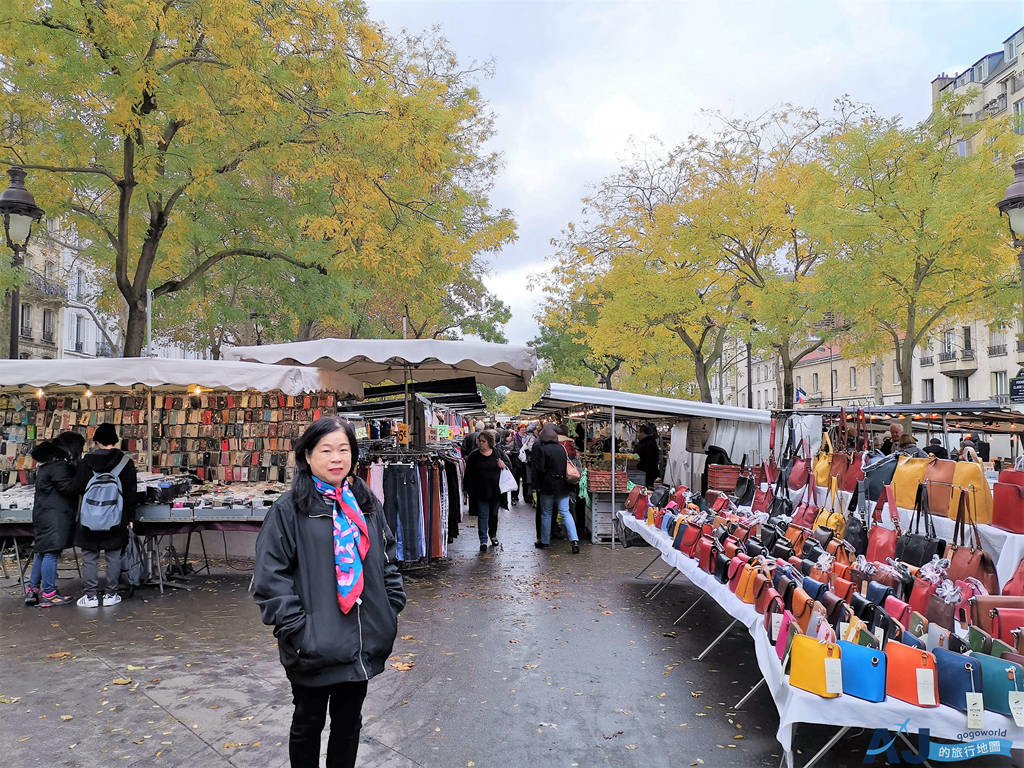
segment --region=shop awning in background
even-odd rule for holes
[[[193,386],[234,391],[278,391],[291,395],[313,392],[333,392],[342,397],[362,397],[362,383],[342,374],[309,367],[272,365],[234,361],[190,360],[151,358],[101,358],[94,359],[18,360],[0,361],[0,389],[29,389],[63,387],[85,387],[100,390],[106,387],[130,387],[138,384],[157,390],[181,390]]]
[[[846,406],[847,419],[853,419],[862,408],[871,427],[885,430],[888,420],[910,416],[913,420],[915,429],[941,429],[944,419],[949,430],[1011,434],[1024,432],[1024,413],[998,401],[961,401],[961,402]],[[823,407],[800,408],[787,411],[779,410],[772,412],[780,416],[798,416],[815,415],[839,417],[841,410],[839,406],[825,406]]]
[[[384,381],[402,382],[406,372],[415,380],[443,379],[472,376],[479,382],[493,388],[504,386],[517,391],[525,391],[537,365],[536,353],[530,347],[481,342],[422,339],[328,339],[269,345],[227,348],[224,355],[229,359],[264,363],[309,365],[346,374],[365,384],[378,384]]]
[[[751,409],[664,397],[638,394],[592,387],[552,383],[541,398],[529,409],[522,412],[523,416],[541,416],[551,413],[575,410],[593,420],[609,419],[612,406],[617,418],[699,417],[720,419],[761,424],[770,424],[770,411]]]

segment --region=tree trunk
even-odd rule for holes
[[[315,320],[304,320],[299,327],[298,341],[302,341],[311,340],[314,328]]]
[[[778,348],[782,365],[783,373],[781,398],[783,410],[791,410],[794,406],[794,397],[795,393],[794,382],[794,363],[790,357],[788,345]]]
[[[913,394],[912,387],[913,383],[912,374],[912,364],[914,347],[905,342],[900,344],[897,350],[898,358],[900,361],[900,369],[901,403],[908,404],[913,403]]]
[[[695,367],[694,371],[702,402],[709,403],[713,402],[711,389],[708,374],[708,369],[702,354],[698,350],[693,356]]]
[[[128,301],[128,319],[125,333],[123,357],[139,357],[143,354],[146,338],[146,305],[145,300]]]

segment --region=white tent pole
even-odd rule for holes
[[[616,430],[615,407],[613,404],[611,407],[611,510],[611,549],[614,550],[615,546],[615,534],[614,519],[617,513],[616,506],[616,469],[615,465],[616,449]]]
[[[153,473],[152,451],[153,419],[153,404],[152,387],[148,387],[147,400],[147,408],[148,412],[147,421],[147,467],[149,472]]]

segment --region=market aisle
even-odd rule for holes
[[[411,576],[392,666],[372,684],[366,706],[360,765],[372,768],[419,766],[684,766],[702,759],[707,766],[777,766],[779,750],[773,736],[777,719],[767,696],[755,696],[747,711],[731,717],[728,709],[757,678],[749,637],[737,630],[701,664],[692,657],[727,623],[715,607],[693,611],[684,627],[669,626],[695,593],[691,586],[674,585],[653,605],[642,598],[651,581],[631,578],[653,555],[651,548],[621,550],[583,543],[581,555],[572,556],[563,540],[544,551],[534,549],[533,511],[522,505],[502,514],[500,550],[479,555],[474,517],[464,524],[450,563]],[[192,593],[143,591],[143,597],[97,612],[70,606],[43,611],[23,608],[15,590],[4,590],[0,602],[0,745],[11,766],[165,765],[170,766],[285,766],[290,701],[272,638],[246,592],[247,574],[226,569],[213,577],[195,579]]]

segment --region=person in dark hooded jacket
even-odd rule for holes
[[[85,594],[76,602],[79,607],[98,607],[101,603],[98,571],[100,552],[106,553],[105,590],[102,595],[102,604],[108,606],[121,602],[119,587],[123,551],[128,542],[129,526],[134,521],[137,504],[137,471],[134,463],[129,457],[118,475],[121,490],[122,510],[120,521],[108,530],[91,530],[79,521],[76,528],[75,543],[83,552],[82,572]],[[79,466],[76,476],[77,493],[84,494],[91,479],[97,474],[114,472],[126,456],[117,446],[119,442],[116,428],[111,424],[105,423],[98,426],[94,435],[95,449],[86,455]]]
[[[326,764],[332,768],[355,766],[361,726],[361,711],[369,680],[383,671],[397,635],[398,616],[407,599],[397,564],[397,547],[380,502],[355,470],[358,464],[358,445],[352,423],[331,415],[312,423],[294,445],[296,465],[292,489],[280,497],[268,512],[257,540],[254,570],[254,596],[264,623],[273,626],[278,642],[280,660],[292,687],[294,707],[289,743],[291,766],[305,768],[319,765],[321,736],[329,710],[331,718]]]
[[[33,510],[34,547],[35,553],[29,584],[26,588],[25,604],[43,607],[60,605],[70,602],[71,598],[59,594],[56,586],[57,562],[61,552],[70,543],[74,527],[77,499],[75,479],[76,466],[85,444],[85,437],[73,432],[64,432],[53,440],[39,443],[31,452],[31,457],[40,465],[37,472]]]
[[[574,492],[574,488],[566,478],[567,464],[570,460],[569,446],[575,446],[566,436],[566,444],[561,443],[554,424],[546,424],[542,429],[531,456],[532,467],[539,496],[539,507],[541,515],[539,538],[535,543],[536,548],[548,548],[550,541],[553,514],[560,514],[568,536],[573,554],[579,553],[578,536],[574,520],[569,509],[569,495]]]

